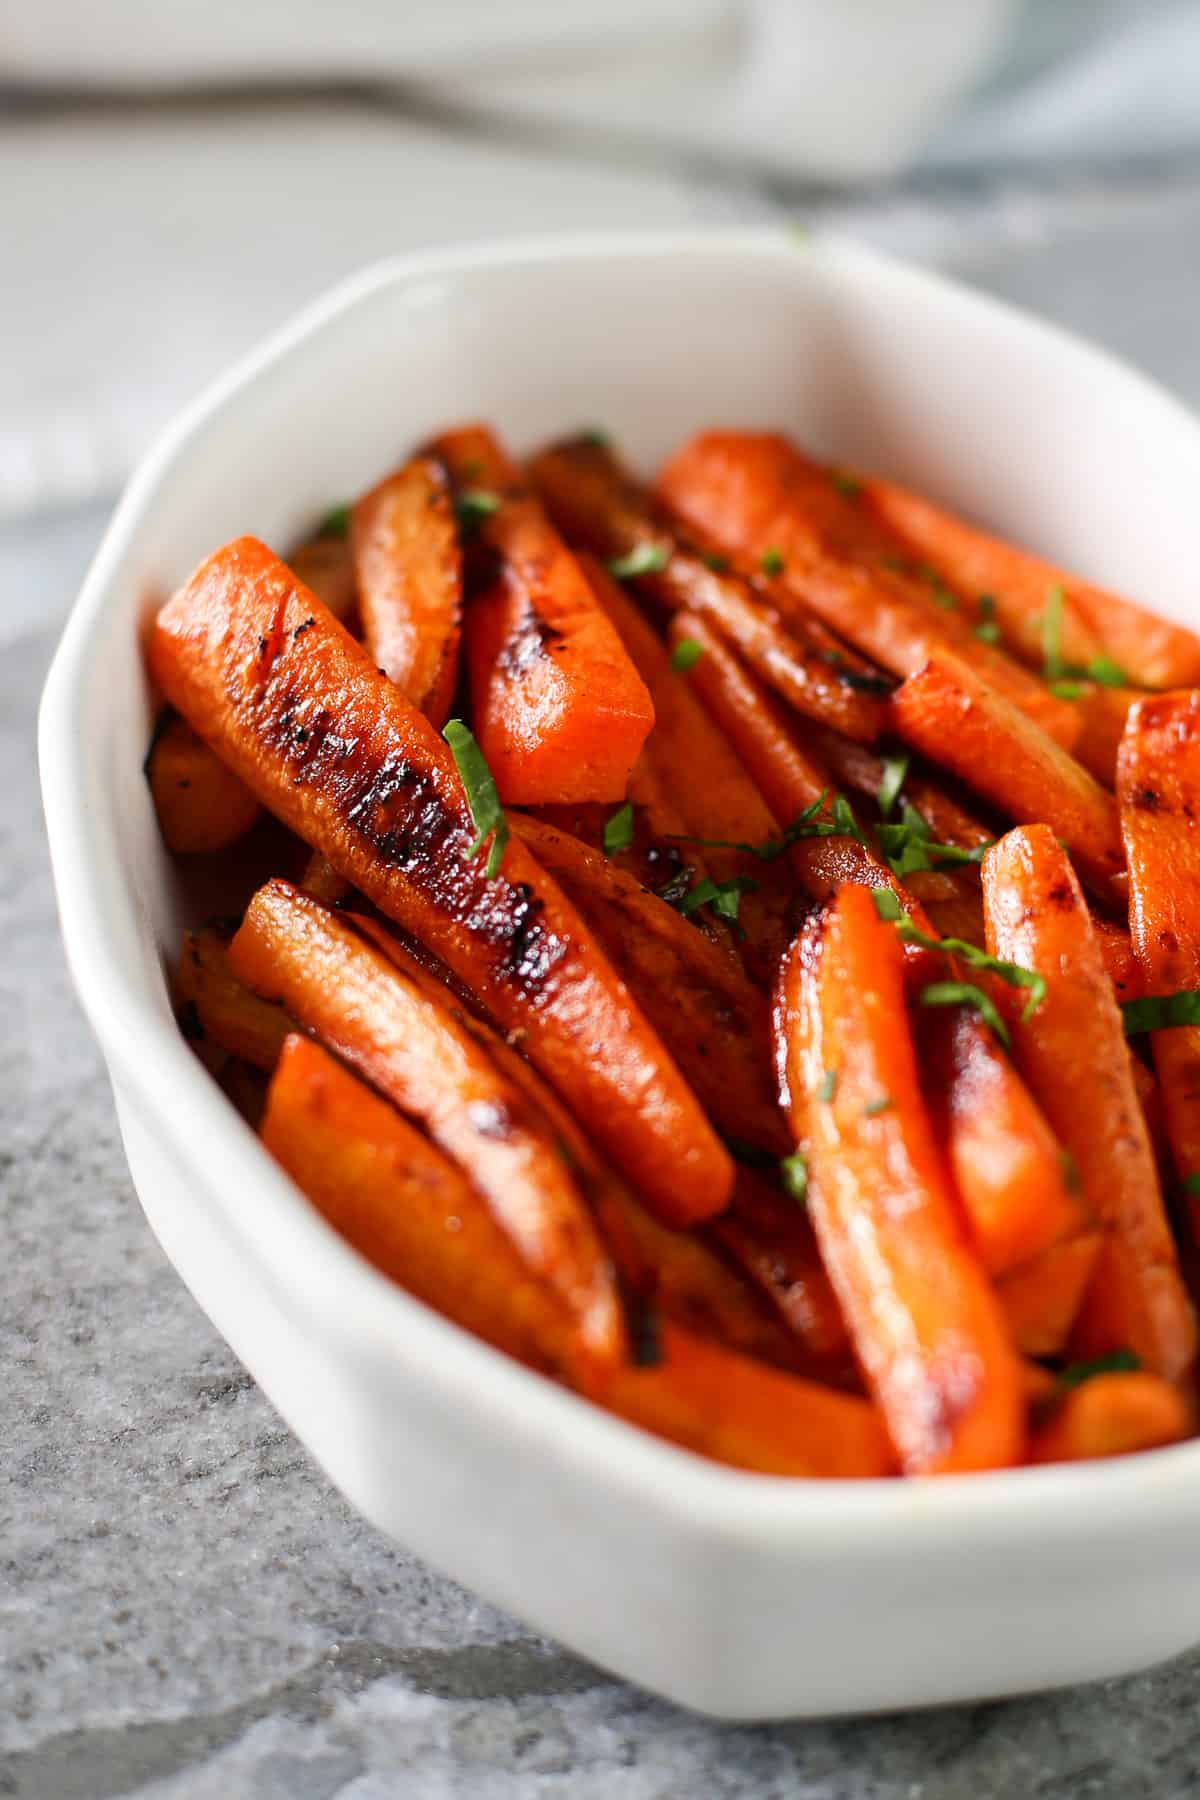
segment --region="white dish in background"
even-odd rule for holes
[[[141,766],[151,722],[137,636],[146,611],[216,545],[244,531],[284,546],[334,501],[363,487],[433,427],[480,415],[523,448],[578,424],[605,423],[645,465],[704,423],[787,426],[835,459],[898,474],[1172,616],[1198,623],[1200,428],[1172,399],[1101,354],[977,296],[858,248],[757,233],[573,240],[407,258],[364,273],[273,339],[186,413],[132,480],[89,575],[47,682],[40,723],[43,789],[64,934],[79,994],[108,1061],[131,1171],[152,1227],[198,1300],[329,1475],[373,1522],[464,1582],[608,1668],[698,1709],[737,1719],[875,1709],[1007,1694],[1130,1671],[1200,1640],[1200,1442],[1107,1464],[875,1483],[800,1483],[729,1471],[651,1438],[527,1372],[409,1299],[343,1244],[275,1167],[196,1061],[172,1022],[162,967],[181,930],[181,895],[157,834]]]

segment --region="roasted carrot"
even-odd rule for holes
[[[260,808],[252,793],[178,714],[171,714],[155,733],[146,768],[160,830],[167,847],[177,854],[207,853],[225,849],[245,835],[258,817]]]
[[[761,1473],[830,1478],[860,1478],[895,1473],[895,1460],[877,1412],[866,1400],[768,1366],[691,1335],[665,1320],[659,1331],[660,1364],[656,1367],[609,1369],[588,1374],[581,1386],[590,1397],[642,1427],[718,1460]]]
[[[1124,927],[1101,915],[1094,914],[1092,920],[1093,930],[1102,960],[1112,983],[1117,1000],[1122,1003],[1132,999],[1144,992],[1144,983],[1139,963],[1129,933]]]
[[[308,858],[299,884],[306,893],[328,906],[341,905],[353,892],[351,886],[332,866],[321,851],[313,851]]]
[[[1177,1389],[1158,1376],[1134,1370],[1095,1374],[1053,1401],[1048,1415],[1032,1435],[1028,1457],[1034,1464],[1112,1457],[1160,1447],[1179,1441],[1189,1434],[1191,1421],[1188,1405]]]
[[[427,1303],[498,1348],[539,1369],[564,1373],[573,1361],[574,1324],[555,1289],[532,1273],[476,1188],[454,1161],[319,1045],[299,1036],[288,1037],[269,1091],[261,1132],[264,1144],[331,1226],[381,1271]]]
[[[1111,895],[1124,864],[1115,801],[1096,781],[1031,721],[956,659],[945,655],[929,662],[900,686],[891,702],[896,731],[905,741],[946,767],[1020,823],[1046,821],[1067,845],[1092,884],[1101,892]]]
[[[180,710],[262,800],[383,912],[436,952],[506,1031],[524,1032],[524,1049],[666,1222],[685,1223],[721,1209],[732,1186],[733,1167],[673,1063],[572,907],[518,842],[507,844],[499,875],[489,875],[485,856],[467,857],[476,835],[466,796],[448,749],[427,722],[377,670],[367,655],[262,544],[243,538],[210,558],[157,618],[150,658],[156,678]]]
[[[1081,722],[1080,734],[1072,753],[1102,784],[1110,788],[1114,785],[1119,746],[1130,708],[1140,696],[1140,690],[1085,682],[1069,683],[1071,691],[1079,693],[1076,703]]]
[[[357,623],[358,599],[354,565],[348,531],[324,533],[296,548],[286,559],[297,579],[316,595],[336,618],[344,624]]]
[[[921,1095],[913,1043],[906,1021],[904,958],[899,938],[878,916],[869,893],[847,886],[827,915],[823,933],[811,927],[796,941],[783,976],[783,1015],[794,1128],[810,1140],[809,1212],[856,1351],[904,1469],[911,1473],[1004,1466],[1020,1459],[1024,1413],[1019,1366],[998,1303],[963,1234]]]
[[[400,952],[385,958],[347,915],[336,915],[288,883],[270,881],[253,899],[229,952],[234,972],[262,997],[283,1001],[290,1013],[425,1129],[478,1187],[530,1268],[556,1288],[597,1354],[615,1357],[623,1352],[621,1319],[612,1270],[593,1221],[561,1152],[486,1052],[413,970],[402,967]]]
[[[812,1357],[828,1368],[845,1373],[852,1369],[850,1340],[844,1319],[820,1257],[813,1229],[804,1205],[747,1168],[740,1168],[731,1208],[704,1228],[748,1278],[756,1283]]]
[[[505,450],[486,428],[473,427],[441,435],[429,448],[448,470],[460,511],[475,498],[478,542],[497,562],[497,578],[471,601],[464,625],[464,648],[477,735],[504,801],[521,804],[570,803],[581,800],[622,801],[632,767],[655,719],[650,697],[578,565]]]
[[[994,1278],[1006,1275],[1065,1241],[1086,1234],[1094,1250],[1098,1242],[1093,1221],[1049,1125],[999,1041],[977,1013],[963,1007],[931,1010],[921,1021],[920,1042],[930,1108],[967,1213],[971,1236],[985,1268]]]
[[[641,565],[632,578],[639,590],[661,610],[689,609],[713,620],[765,680],[799,711],[862,741],[872,742],[881,728],[880,692],[888,687],[854,653],[815,622],[794,617],[787,622],[719,556],[690,541],[607,447],[574,439],[548,449],[532,460],[531,473],[551,513],[569,538],[607,560]]]
[[[442,726],[452,706],[457,679],[462,602],[462,570],[457,528],[445,471],[435,460],[417,456],[356,501],[351,514],[350,540],[365,644],[373,660],[435,726]]]
[[[1075,1161],[1085,1198],[1103,1229],[1103,1239],[1072,1342],[1082,1356],[1129,1348],[1149,1370],[1178,1381],[1190,1371],[1196,1352],[1196,1321],[1181,1278],[1142,1111],[1137,1098],[1121,1018],[1080,888],[1069,860],[1049,825],[1033,824],[1010,832],[985,855],[983,877],[989,951],[1044,977],[1046,993],[1031,1015],[1011,1018],[1015,1057],[1058,1139]]]
[[[174,981],[174,995],[186,1034],[195,1041],[208,1042],[262,1070],[273,1070],[286,1036],[297,1027],[281,1006],[261,999],[236,977],[229,963],[229,935],[211,928],[185,934]]]
[[[579,841],[539,821],[514,814],[514,828],[576,906],[633,992],[715,1124],[725,1133],[783,1153],[788,1145],[771,1088],[766,1002],[729,955],[697,932],[677,911]]]
[[[1013,1342],[1024,1355],[1036,1357],[1057,1356],[1068,1343],[1099,1255],[1099,1235],[1094,1232],[1081,1232],[1050,1247],[1028,1263],[996,1278],[995,1287]]]
[[[827,501],[818,514],[806,509],[816,466],[785,438],[771,433],[706,432],[691,440],[669,460],[659,477],[659,491],[685,522],[702,524],[739,566],[765,577],[764,593],[790,617],[810,611],[894,676],[909,677],[933,657],[951,650],[1068,748],[1080,728],[1070,704],[1054,696],[1028,671],[976,635],[970,620],[953,608],[940,608],[926,585],[901,569],[884,567],[877,555],[857,552],[849,543],[855,529],[853,514],[843,534],[829,529],[828,507],[847,504],[819,471],[816,475]]]
[[[952,585],[967,593],[992,595],[1004,634],[1032,663],[1041,664],[1044,654],[1044,617],[1049,594],[1061,594],[1061,657],[1064,663],[1083,669],[1099,655],[1120,666],[1133,682],[1149,687],[1183,686],[1200,680],[1200,640],[1190,631],[1159,618],[1131,602],[1096,587],[1035,556],[991,536],[894,483],[872,479],[863,483],[864,499],[873,512],[902,538],[912,553],[940,570]]]
[[[1200,989],[1200,690],[1145,698],[1132,709],[1120,752],[1118,782],[1121,824],[1130,873],[1130,921],[1131,937],[1144,992],[1153,997]],[[1185,1024],[1154,1031],[1151,1040],[1174,1163],[1188,1197],[1194,1234],[1200,1224],[1200,1152],[1200,1025]]]

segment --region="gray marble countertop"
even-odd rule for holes
[[[442,1799],[694,1800],[739,1795],[816,1800],[1171,1800],[1200,1792],[1200,1653],[1146,1675],[1066,1694],[886,1719],[742,1728],[707,1723],[629,1689],[491,1609],[384,1539],[354,1515],[292,1438],[177,1280],[145,1225],[128,1178],[101,1061],[75,1006],[61,956],[43,845],[32,745],[34,702],[51,641],[45,630],[10,643],[0,658],[0,1245],[0,1794],[28,1800],[225,1800]],[[1063,231],[1034,227],[1018,206],[1000,254],[978,243],[964,260],[973,277],[1114,343],[1194,400],[1200,399],[1200,334],[1195,327],[1196,276],[1200,273],[1200,184],[1146,190]],[[96,511],[0,537],[0,591],[16,622],[56,622],[103,522]]]

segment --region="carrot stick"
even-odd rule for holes
[[[765,999],[749,982],[738,963],[694,929],[677,911],[608,863],[604,856],[552,827],[526,817],[514,816],[513,826],[538,860],[561,885],[630,987],[712,1119],[724,1133],[783,1153],[788,1144],[774,1100],[768,1051]]]
[[[471,600],[464,625],[464,648],[477,736],[504,800],[517,804],[571,803],[579,800],[622,801],[631,769],[655,719],[650,698],[577,563],[500,443],[481,426],[441,435],[429,448],[448,470],[460,509],[476,498],[478,542],[498,563],[499,577]]]
[[[366,654],[262,544],[241,539],[209,559],[157,618],[150,647],[154,675],[183,713],[265,804],[383,912],[438,954],[505,1031],[524,1032],[524,1049],[666,1222],[684,1223],[721,1209],[732,1186],[732,1166],[684,1081],[573,908],[518,842],[508,843],[499,875],[488,876],[485,856],[466,857],[477,835],[451,754],[428,723],[377,670]]]
[[[1053,696],[1033,675],[975,634],[971,621],[954,607],[940,607],[926,585],[902,570],[885,567],[872,548],[857,551],[852,541],[861,528],[852,508],[842,533],[830,529],[828,515],[831,506],[847,507],[823,472],[786,439],[775,434],[708,432],[695,437],[671,458],[659,476],[658,489],[670,506],[688,523],[706,530],[740,567],[766,576],[765,593],[790,618],[810,611],[894,676],[911,676],[931,658],[951,650],[1068,748],[1080,728],[1070,704]],[[810,498],[814,479],[826,499],[814,514]]]
[[[1178,1381],[1190,1370],[1196,1351],[1196,1321],[1179,1273],[1178,1258],[1164,1210],[1153,1154],[1135,1088],[1121,1018],[1071,862],[1048,825],[1034,824],[1010,832],[984,857],[983,878],[989,950],[996,956],[1034,970],[1046,980],[1046,994],[1030,1017],[1013,1017],[1011,1027],[1015,1057],[1059,1141],[1075,1160],[1085,1197],[1105,1233],[1073,1339],[1078,1354],[1088,1356],[1128,1348],[1152,1371]]]
[[[1114,784],[1119,746],[1130,708],[1140,696],[1140,690],[1081,682],[1070,686],[1080,692],[1076,703],[1081,723],[1080,734],[1072,753],[1102,784],[1111,788]]]
[[[425,1302],[498,1348],[539,1369],[563,1372],[572,1364],[575,1327],[559,1296],[530,1270],[476,1188],[448,1156],[320,1046],[300,1036],[288,1037],[269,1094],[260,1134],[266,1147],[335,1230],[380,1270]]]
[[[906,742],[945,766],[1020,823],[1046,821],[1076,856],[1088,879],[1102,892],[1112,893],[1114,880],[1123,870],[1123,857],[1115,802],[1083,768],[997,692],[993,692],[964,664],[947,656],[932,661],[902,684],[892,699],[892,711],[897,731]]]
[[[265,1071],[274,1068],[287,1033],[295,1030],[295,1023],[279,1005],[262,1000],[234,975],[229,962],[229,938],[211,928],[185,934],[174,981],[174,995],[186,1035],[195,1040],[210,1041],[223,1050]]]
[[[1144,983],[1139,963],[1128,931],[1122,926],[1100,915],[1093,914],[1092,921],[1093,931],[1101,957],[1114,989],[1117,1000],[1123,1002],[1137,997],[1144,992]]]
[[[1168,1445],[1187,1437],[1192,1426],[1188,1406],[1178,1391],[1160,1377],[1136,1370],[1096,1374],[1062,1395],[1031,1438],[1029,1460],[1035,1463],[1064,1462],[1119,1456]]]
[[[486,1052],[420,978],[380,952],[347,918],[335,915],[287,883],[275,879],[256,894],[230,949],[233,972],[263,997],[281,1000],[295,1017],[427,1131],[479,1188],[531,1269],[555,1286],[598,1355],[619,1356],[624,1351],[620,1313],[611,1269],[594,1224],[563,1157],[513,1085],[504,1078]]]
[[[348,531],[337,533],[325,532],[297,547],[285,559],[296,578],[320,599],[334,616],[349,627],[358,625],[358,593]]]
[[[851,1348],[845,1321],[820,1258],[814,1232],[803,1204],[785,1195],[746,1168],[740,1168],[731,1208],[704,1228],[748,1278],[755,1282],[814,1359],[827,1368],[846,1372],[852,1369]]]
[[[1057,1355],[1068,1343],[1095,1268],[1100,1240],[1096,1232],[1081,1232],[1050,1247],[1028,1263],[996,1279],[995,1288],[1014,1344],[1026,1356],[1045,1357]]]
[[[1130,873],[1130,931],[1144,993],[1157,996],[1200,987],[1200,692],[1188,691],[1143,699],[1132,709],[1120,753],[1117,781],[1121,823]],[[1187,1195],[1194,1233],[1200,1229],[1200,1166],[1200,1027],[1186,1024],[1152,1032],[1151,1041],[1174,1163]]]
[[[259,803],[238,778],[198,736],[184,719],[175,714],[168,717],[156,732],[147,760],[147,773],[160,830],[168,848],[178,854],[206,853],[225,849],[245,835],[259,816]]]
[[[873,479],[863,484],[867,505],[904,540],[911,552],[937,567],[952,585],[967,593],[991,593],[1004,634],[1035,664],[1042,661],[1041,631],[1048,593],[1057,589],[1062,595],[1061,657],[1066,663],[1084,668],[1100,654],[1119,665],[1134,683],[1149,687],[1183,686],[1200,680],[1200,641],[1193,633],[1162,619],[1131,602],[1096,587],[1031,554],[989,535],[893,483]]]
[[[417,457],[392,474],[356,502],[351,515],[351,544],[365,643],[373,660],[421,711],[439,728],[450,712],[457,680],[462,594],[462,573],[457,528],[445,473],[433,459]]]
[[[715,1459],[761,1473],[822,1478],[859,1478],[892,1474],[896,1463],[876,1410],[865,1400],[784,1372],[695,1337],[666,1320],[660,1330],[662,1362],[658,1367],[604,1370],[589,1375],[580,1383],[584,1392],[612,1410],[651,1431]]]
[[[631,578],[641,594],[668,613],[683,608],[710,618],[760,675],[796,709],[861,741],[872,742],[881,728],[880,692],[889,685],[818,623],[794,616],[787,621],[721,559],[681,534],[678,526],[606,447],[578,440],[551,447],[532,460],[531,473],[550,511],[568,537],[606,560],[639,558],[646,566]]]
[[[912,1040],[906,1025],[904,958],[898,935],[878,917],[869,893],[847,886],[827,916],[823,939],[813,930],[796,941],[783,977],[783,1011],[793,1124],[798,1137],[810,1131],[809,1213],[857,1353],[904,1469],[910,1473],[1003,1466],[1020,1459],[1024,1411],[1019,1367],[996,1299],[963,1236],[921,1095]]]

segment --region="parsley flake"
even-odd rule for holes
[[[769,548],[763,554],[760,561],[760,567],[763,574],[771,578],[779,577],[785,570],[785,560],[779,549]]]
[[[627,553],[610,559],[607,564],[608,571],[618,579],[630,579],[645,575],[658,573],[665,569],[669,561],[671,552],[666,544],[646,539],[634,545]]]
[[[1076,1388],[1093,1377],[1104,1373],[1137,1371],[1141,1366],[1140,1359],[1130,1348],[1119,1348],[1091,1359],[1070,1364],[1058,1374],[1059,1387],[1067,1389]]]
[[[629,849],[633,841],[634,833],[634,810],[632,802],[626,802],[606,820],[603,830],[603,846],[606,856],[612,856]]]
[[[885,819],[889,816],[900,794],[909,772],[911,753],[906,750],[883,758],[883,772],[878,789],[877,800],[880,812]]]
[[[351,509],[347,503],[333,508],[323,517],[317,528],[317,535],[345,537],[348,533],[350,525]]]
[[[1182,990],[1169,995],[1143,997],[1121,1004],[1126,1035],[1130,1036],[1161,1029],[1200,1024],[1200,990]]]
[[[509,837],[509,828],[492,774],[473,734],[463,721],[452,718],[443,729],[443,736],[450,748],[465,791],[469,809],[477,835],[464,854],[464,860],[471,860],[479,854],[490,836],[491,842],[486,864],[486,874],[490,879],[498,874]]]
[[[783,1188],[787,1195],[802,1205],[806,1202],[809,1172],[807,1159],[800,1151],[781,1159],[778,1166]]]
[[[964,1005],[973,1008],[993,1031],[1001,1043],[1007,1048],[1010,1042],[1008,1030],[992,999],[979,987],[963,981],[947,980],[929,984],[920,992],[919,1002],[922,1006],[933,1007]]]
[[[815,1098],[819,1101],[825,1103],[832,1102],[836,1094],[838,1082],[838,1074],[836,1070],[831,1069],[825,1071],[816,1090]]]
[[[694,639],[682,638],[674,645],[670,658],[671,669],[677,673],[687,673],[695,666],[704,653],[704,646]]]

